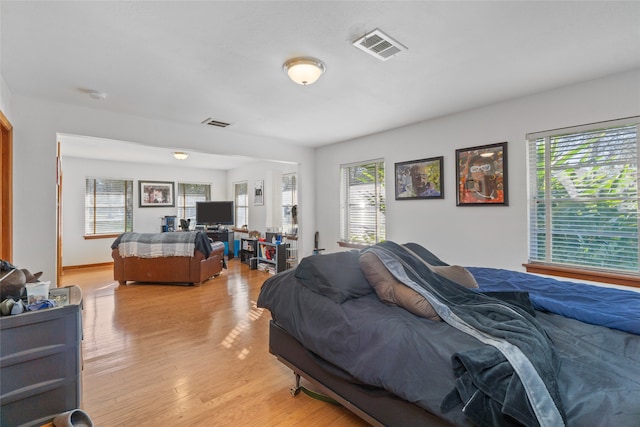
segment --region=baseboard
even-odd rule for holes
[[[91,268],[104,267],[113,266],[113,262],[105,262],[103,263],[88,264],[82,265],[68,266],[64,266],[62,267],[63,273],[70,270],[87,269]]]

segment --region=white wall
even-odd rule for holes
[[[249,201],[249,211],[248,215],[249,219],[248,230],[257,230],[264,234],[268,228],[281,226],[281,220],[280,216],[281,208],[281,178],[283,174],[298,172],[298,165],[290,163],[262,162],[249,165],[228,171],[227,177],[230,189],[229,197],[233,197],[233,184],[246,181],[248,185]],[[264,194],[264,205],[254,205],[254,184],[256,180],[262,180],[264,184],[263,188]]]
[[[0,111],[2,111],[5,116],[11,123],[11,92],[6,84],[4,79],[0,73]],[[0,71],[2,68],[2,62],[3,58],[2,51],[2,45],[0,42]],[[2,21],[0,18],[0,34],[2,27]],[[1,7],[0,9],[0,15],[1,13]]]
[[[5,116],[11,123],[11,92],[0,74],[0,111],[2,111]]]
[[[192,126],[49,102],[12,94],[8,98],[5,87],[0,95],[4,106],[10,98],[10,115],[5,111],[14,128],[14,264],[35,271],[43,271],[45,281],[55,277],[56,253],[56,133],[64,133],[135,142],[163,147],[184,148],[220,154],[250,155],[266,160],[282,160],[298,164],[300,248],[302,256],[312,253],[314,231],[320,231],[321,246],[329,252],[338,251],[339,164],[367,159],[383,157],[387,170],[387,238],[398,242],[415,241],[430,248],[447,262],[518,269],[527,259],[527,213],[525,149],[524,137],[526,133],[640,114],[640,69],[631,72],[474,110],[314,150],[297,147],[286,142],[224,132],[197,125]],[[455,207],[454,153],[456,149],[508,140],[510,206]],[[394,201],[392,170],[395,162],[431,157],[444,155],[445,200]]]
[[[187,125],[122,114],[91,108],[83,108],[26,97],[14,93],[12,97],[12,114],[10,119],[14,129],[14,264],[35,271],[43,271],[43,280],[55,279],[56,257],[56,134],[61,133],[135,142],[148,145],[229,155],[249,155],[260,159],[287,161],[300,164],[299,171],[302,200],[304,194],[312,194],[315,169],[312,149],[295,146],[284,141],[239,134],[198,124]],[[309,197],[308,204],[301,213],[300,227],[303,237],[300,243],[303,253],[311,253],[315,226],[313,199]]]
[[[155,165],[146,165],[118,162],[82,159],[71,157],[62,157],[63,177],[63,252],[62,261],[64,267],[112,262],[110,246],[114,239],[84,239],[84,204],[85,178],[93,177],[134,180],[134,198],[133,231],[140,232],[160,232],[162,217],[169,215],[177,215],[177,208],[165,207],[139,208],[138,180],[171,181],[176,184],[175,190],[177,196],[177,182],[211,184],[211,200],[227,200],[227,184],[225,171],[178,167],[170,167]]]
[[[428,248],[448,263],[470,266],[481,266],[522,270],[522,263],[527,262],[528,215],[527,200],[526,133],[640,115],[640,69],[630,72],[465,112],[318,149],[316,157],[316,190],[317,222],[321,245],[329,252],[341,250],[336,243],[339,238],[339,205],[340,165],[369,159],[384,158],[386,175],[387,239],[399,243],[416,242]],[[508,141],[508,168],[509,206],[456,206],[455,149]],[[444,155],[444,199],[395,201],[394,184],[394,163]]]
[[[271,187],[265,190],[265,198],[264,205],[254,206],[251,196],[249,210],[250,228],[265,232],[267,227],[278,226],[266,220],[270,216],[279,216],[280,210],[279,193],[281,185],[279,177],[284,173],[297,172],[297,164],[277,162],[258,162],[245,167],[228,171],[151,165],[145,165],[120,162],[92,160],[63,156],[62,165],[64,175],[63,184],[63,254],[62,259],[64,267],[112,262],[110,246],[114,239],[84,239],[84,204],[85,178],[90,177],[98,177],[120,179],[130,179],[134,181],[134,203],[133,230],[137,232],[159,232],[162,218],[167,215],[176,215],[176,208],[165,207],[138,208],[138,180],[152,180],[211,184],[211,200],[233,200],[233,182],[247,181],[251,192],[254,180],[262,180]]]

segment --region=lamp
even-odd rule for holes
[[[184,160],[188,158],[189,156],[189,154],[185,152],[181,152],[177,151],[172,153],[173,157],[178,160]]]
[[[326,67],[323,62],[315,58],[305,57],[300,57],[287,60],[283,65],[283,69],[294,82],[301,85],[308,85],[314,83],[326,69]]]

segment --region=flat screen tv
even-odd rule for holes
[[[234,201],[207,201],[205,202],[196,202],[196,223],[199,225],[213,226],[222,225],[234,225]]]

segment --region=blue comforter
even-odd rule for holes
[[[514,271],[479,267],[467,267],[477,281],[481,291],[528,291],[532,306],[537,310],[550,312],[591,324],[604,326],[640,335],[640,292],[558,280]]]

